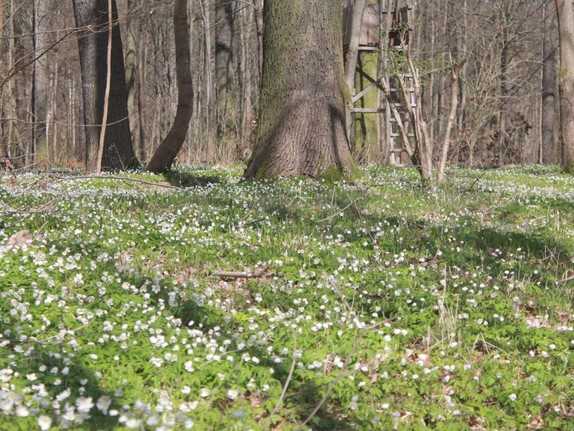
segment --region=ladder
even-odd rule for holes
[[[392,164],[400,165],[405,164],[406,160],[404,160],[406,153],[402,140],[402,136],[394,116],[392,115],[390,103],[392,103],[400,114],[403,126],[406,128],[409,138],[414,136],[408,112],[405,103],[409,104],[413,111],[416,109],[416,101],[414,93],[413,76],[409,73],[402,73],[401,76],[407,87],[407,101],[403,96],[403,92],[399,85],[397,80],[390,77],[388,75],[384,77],[387,81],[391,96],[392,101],[386,100],[385,104],[387,139],[389,143],[390,160]]]

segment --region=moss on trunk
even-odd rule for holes
[[[378,132],[379,126],[377,113],[356,113],[354,117],[353,128],[354,126],[354,137],[352,149],[354,157],[359,159],[368,158],[371,153],[378,150]],[[365,52],[360,54],[359,65],[363,71],[365,73],[375,81],[377,78],[378,64],[380,60],[380,54],[377,52]],[[355,107],[362,108],[378,108],[379,91],[374,89],[363,96],[360,100],[356,102]],[[359,93],[369,86],[372,82],[360,75],[357,75],[355,83],[356,92]]]

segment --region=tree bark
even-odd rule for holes
[[[143,137],[141,133],[142,128],[140,107],[138,103],[141,97],[141,82],[138,75],[143,70],[144,65],[139,62],[141,55],[138,48],[144,49],[143,33],[139,22],[133,19],[127,21],[126,29],[125,46],[126,50],[125,55],[126,84],[127,94],[127,104],[132,137],[139,160],[144,161],[146,157],[145,150],[143,143]],[[127,5],[127,13],[129,14],[137,12],[138,5],[135,0],[128,0]]]
[[[559,75],[560,99],[560,118],[561,134],[562,156],[562,166],[568,171],[574,173],[574,24],[574,0],[556,0],[559,33],[560,49],[560,71]]]
[[[248,179],[295,176],[300,175],[312,177],[324,176],[334,178],[355,173],[349,148],[345,124],[345,90],[342,42],[342,13],[340,0],[266,0],[264,4],[264,64],[256,144],[245,174]]]
[[[206,80],[205,85],[205,102],[206,106],[205,115],[205,164],[213,163],[215,151],[215,143],[212,124],[212,118],[214,109],[213,86],[212,56],[211,17],[211,12],[204,0],[198,0],[202,18],[204,34],[204,75]]]
[[[34,0],[34,50],[36,57],[33,66],[33,75],[32,102],[34,125],[33,124],[34,163],[37,163],[49,160],[46,122],[47,112],[48,87],[49,87],[47,68],[48,60],[46,55],[38,55],[45,50],[47,45],[46,40],[48,32],[48,0]]]
[[[556,45],[556,31],[555,27],[556,23],[556,16],[549,7],[550,0],[544,6],[544,27],[543,50],[542,102],[542,113],[541,124],[542,128],[541,151],[540,163],[546,163],[555,164],[559,163],[559,154],[555,137],[556,115]]]
[[[79,46],[83,88],[83,99],[86,140],[85,162],[87,171],[94,171],[97,167],[98,145],[104,107],[104,98],[107,70],[108,21],[107,0],[74,0],[74,12],[77,26],[82,29],[78,42]],[[117,9],[115,0],[112,0],[113,27],[112,40],[110,104],[108,115],[108,122],[105,132],[105,139],[102,166],[104,170],[124,169],[138,165],[132,145],[127,106],[127,94],[122,43],[119,26],[117,24]]]
[[[216,13],[215,60],[216,87],[218,99],[225,101],[225,99],[232,87],[231,71],[232,65],[232,58],[233,46],[232,48],[234,15],[231,2],[227,0],[216,0]]]
[[[361,31],[363,12],[366,4],[366,0],[356,0],[352,6],[352,14],[349,45],[347,51],[345,69],[345,81],[351,96],[355,96],[355,81],[356,69],[358,62],[358,52],[360,41]],[[348,104],[346,114],[346,126],[349,140],[351,140],[352,117],[352,111],[353,105],[351,100],[348,100]]]
[[[458,104],[459,90],[459,78],[460,72],[466,60],[464,60],[452,68],[451,75],[452,82],[451,89],[451,96],[449,117],[446,124],[440,159],[438,168],[437,179],[439,181],[443,181],[445,177],[445,173],[444,173],[446,166],[450,144],[451,134],[452,129],[455,124]]]
[[[166,171],[171,167],[185,140],[190,121],[193,111],[193,90],[190,66],[190,37],[188,25],[188,19],[187,0],[176,0],[174,14],[174,25],[176,56],[176,75],[178,91],[178,100],[177,109],[174,122],[169,132],[152,157],[145,169],[152,172],[161,172]]]

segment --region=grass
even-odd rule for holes
[[[141,173],[115,175],[136,179],[51,177],[30,174],[0,177],[0,429],[227,429],[231,430],[556,429],[574,428],[574,308],[574,179],[551,167],[529,167],[506,170],[450,170],[447,183],[430,193],[420,190],[414,169],[367,167],[357,184],[316,182],[304,179],[240,182],[241,167],[210,169],[182,167],[166,177]],[[217,271],[244,272],[255,277],[218,276]],[[13,235],[29,231],[19,241]]]

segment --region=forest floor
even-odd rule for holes
[[[407,168],[369,167],[357,184],[330,184],[303,179],[241,182],[241,167],[209,169],[182,167],[168,176],[128,173],[92,178],[30,174],[0,176],[0,430],[57,429],[339,430],[444,429],[457,430],[574,429],[574,179],[551,167],[528,167],[502,170],[457,169],[448,171],[448,180],[432,192],[422,191],[415,171]]]

